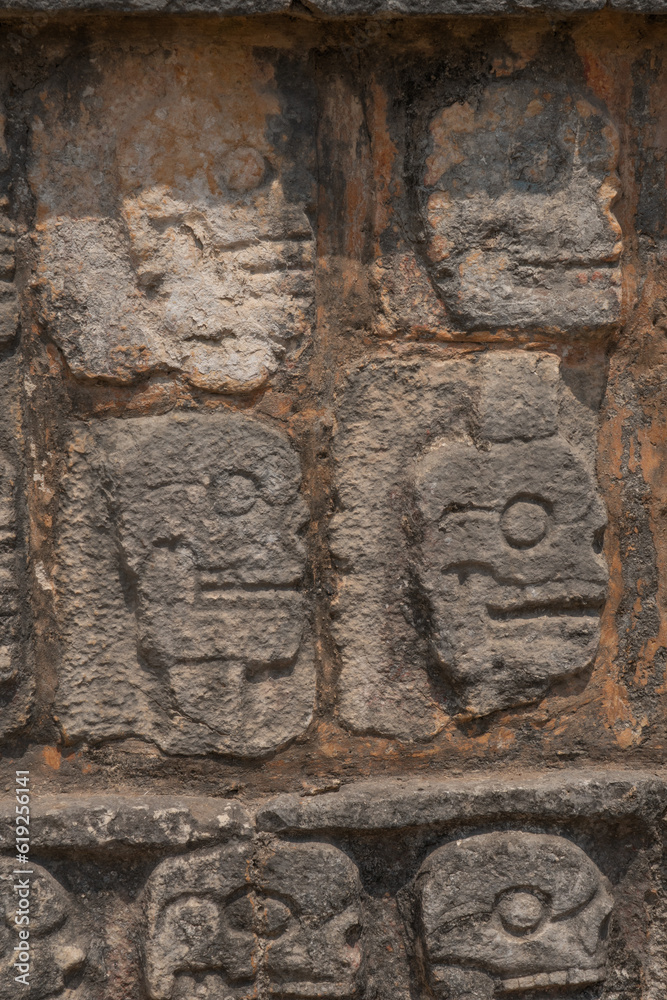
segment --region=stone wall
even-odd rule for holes
[[[658,1],[626,3],[401,2],[85,3],[4,0],[0,18],[0,894],[0,999],[141,1000],[494,1000],[666,1000],[667,896],[664,881],[667,713],[667,27]],[[31,986],[14,982],[16,770],[30,771]]]

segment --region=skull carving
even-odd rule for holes
[[[299,586],[306,558],[299,532],[307,513],[299,491],[301,477],[298,458],[282,434],[240,414],[227,414],[148,418],[108,430],[100,474],[106,481],[123,566],[134,595],[138,653],[149,668],[163,676],[177,712],[219,736],[219,748],[251,755],[271,749],[307,725],[312,707],[314,682],[307,642],[303,639],[308,615]]]
[[[286,354],[309,333],[313,316],[313,232],[309,216],[313,196],[311,98],[304,83],[294,107],[275,83],[273,66],[246,50],[214,46],[192,48],[184,41],[171,50],[171,65],[153,52],[117,54],[110,65],[101,55],[97,64],[100,78],[93,111],[65,138],[47,108],[33,135],[35,166],[31,182],[42,213],[36,236],[41,259],[34,278],[42,319],[76,377],[126,383],[151,373],[177,373],[197,388],[220,393],[253,392],[277,370]],[[71,141],[78,147],[76,164],[60,157]],[[300,75],[297,64],[289,71],[293,85]],[[51,135],[59,134],[57,148],[51,148]],[[67,198],[76,189],[78,201]]]
[[[18,994],[33,1000],[45,1000],[59,995],[66,988],[69,977],[84,965],[86,957],[84,935],[77,932],[76,919],[72,912],[72,903],[64,889],[45,869],[33,863],[24,867],[33,871],[32,875],[14,875],[14,869],[19,867],[12,859],[2,859],[0,863],[0,890],[3,919],[0,931],[0,1000],[13,1000]],[[29,990],[13,980],[20,973],[13,967],[18,958],[16,947],[22,943],[18,933],[22,927],[29,930]],[[16,925],[15,921],[20,897],[14,886],[20,887],[20,880],[29,882],[29,924]]]
[[[422,866],[416,880],[420,946],[430,982],[438,995],[449,996],[453,988],[457,997],[492,998],[496,991],[505,994],[559,986],[582,987],[605,979],[607,923],[613,905],[608,882],[584,852],[564,838],[513,831],[476,836],[448,844],[434,851]]]
[[[361,926],[360,885],[357,869],[344,853],[327,844],[278,844],[255,856],[248,844],[234,844],[163,862],[151,877],[147,890],[148,938],[146,948],[147,981],[151,1000],[189,1000],[193,997],[240,1000],[265,997],[344,998],[356,996],[362,956],[358,940]]]
[[[554,358],[513,357],[503,353],[489,360],[479,403],[479,424],[477,440],[442,440],[423,453],[416,466],[417,502],[423,518],[424,535],[417,573],[431,609],[430,642],[436,659],[457,692],[467,713],[482,716],[502,708],[527,703],[542,695],[550,684],[590,666],[598,647],[600,611],[605,597],[608,572],[599,548],[607,515],[586,463],[569,442],[556,431],[558,365]]]
[[[431,152],[426,161],[421,205],[431,277],[450,310],[467,331],[502,327],[552,329],[560,331],[606,328],[620,320],[620,227],[610,208],[616,196],[618,137],[605,112],[572,87],[557,80],[494,81],[478,98],[450,105],[438,113],[431,122]]]

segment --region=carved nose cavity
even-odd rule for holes
[[[606,940],[609,929],[609,920],[613,907],[613,896],[603,887],[588,908],[588,920],[581,923],[580,932],[580,939],[585,949],[589,955],[594,955],[600,950],[601,944]]]
[[[279,900],[271,898],[267,898],[262,901],[263,909],[260,904],[260,910],[263,936],[271,938],[276,937],[282,934],[286,929],[291,917],[291,912],[288,907]]]
[[[523,891],[513,891],[501,897],[496,908],[505,929],[509,933],[516,936],[524,936],[535,931],[540,923],[544,912],[544,906],[540,899],[532,893]]]
[[[281,901],[271,897],[258,896],[253,893],[242,896],[228,907],[228,918],[233,926],[246,932],[251,932],[259,936],[267,938],[274,938],[281,935],[286,929],[291,917],[291,910]]]
[[[510,503],[503,513],[501,519],[501,529],[509,545],[515,548],[530,548],[535,546],[545,537],[548,526],[548,515],[542,503],[534,500],[521,499]]]

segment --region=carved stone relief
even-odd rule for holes
[[[599,552],[607,516],[588,466],[557,430],[557,366],[547,363],[526,369],[513,399],[509,399],[516,364],[511,358],[496,364],[481,393],[477,442],[443,439],[426,448],[416,464],[415,477],[417,503],[423,530],[417,566],[418,578],[430,610],[429,634],[436,661],[463,694],[466,711],[480,715],[540,696],[550,682],[576,673],[593,661],[599,641],[599,613],[606,595],[607,571]]]
[[[277,748],[308,727],[316,689],[306,599],[300,590],[305,564],[305,548],[299,533],[308,514],[299,490],[301,476],[298,457],[283,434],[239,412],[96,422],[74,438],[62,517],[61,568],[65,598],[60,717],[70,736],[101,739],[129,733],[147,736],[171,752],[201,753],[211,750],[255,757]],[[92,621],[102,640],[90,644]]]
[[[532,66],[529,75],[465,85],[419,88],[408,118],[411,123],[395,140],[402,151],[402,176],[395,189],[405,191],[392,207],[402,216],[405,236],[395,235],[396,225],[384,234],[383,249],[374,266],[372,280],[378,296],[377,332],[390,336],[403,332],[415,337],[437,334],[453,340],[474,332],[492,340],[500,331],[540,336],[609,332],[620,322],[622,233],[612,208],[618,193],[619,136],[607,110],[597,98],[573,81],[545,74]]]
[[[45,106],[34,123],[30,177],[40,216],[35,238],[37,253],[33,287],[39,298],[41,320],[76,376],[124,383],[154,372],[180,372],[193,386],[220,393],[248,392],[260,387],[309,332],[312,319],[313,232],[309,218],[314,182],[309,173],[314,139],[308,125],[312,111],[307,86],[303,85],[294,105],[279,89],[271,63],[238,48],[225,55],[216,50],[193,53],[175,46],[168,61],[156,53],[125,54],[112,65],[96,66],[102,77],[82,100],[86,122],[72,123],[73,133],[62,135],[63,121],[53,122],[59,108]],[[62,162],[63,148],[73,141],[78,146],[75,161]],[[291,66],[293,95],[298,91],[299,67]]]
[[[16,499],[17,474],[14,465],[0,455],[0,690],[15,687],[20,680],[22,661],[22,651],[20,647],[20,605],[17,540],[17,522]]]
[[[497,997],[641,1000],[658,982],[647,943],[659,932],[661,874],[659,830],[667,807],[667,779],[651,771],[560,769],[527,778],[525,772],[458,777],[392,778],[350,783],[338,791],[301,795],[221,797],[127,794],[31,796],[31,839],[35,857],[49,856],[52,875],[35,863],[30,903],[34,1000],[63,995],[80,1000],[252,1000],[371,1000],[388,997],[398,1000],[493,1000]],[[17,944],[14,858],[0,863],[0,898],[4,905],[3,970],[10,973],[9,952]],[[7,795],[0,800],[0,840],[6,852],[12,850],[15,801]],[[0,997],[9,997],[14,984],[2,982]]]
[[[448,711],[480,716],[539,699],[554,681],[580,673],[592,665],[599,640],[599,617],[606,593],[607,571],[600,547],[607,514],[596,490],[591,442],[595,440],[594,405],[585,408],[560,378],[558,359],[549,355],[494,352],[469,362],[386,363],[352,376],[340,403],[336,450],[340,506],[331,523],[332,549],[342,574],[333,623],[344,661],[339,690],[342,717],[355,728],[422,737],[438,730]]]
[[[498,81],[489,85],[479,98],[452,104],[438,112],[430,123],[431,147],[424,171],[423,217],[427,235],[427,254],[436,287],[465,330],[477,330],[498,327],[538,327],[565,331],[606,327],[619,321],[621,229],[610,208],[617,195],[618,135],[604,112],[575,88],[555,80],[528,80]]]
[[[15,225],[7,215],[8,199],[4,195],[0,200],[0,345],[4,345],[12,341],[17,331],[19,319],[19,308],[17,291],[14,282],[16,265],[15,254]],[[0,174],[6,173],[10,164],[9,154],[5,134],[6,119],[2,102],[0,102]]]
[[[609,883],[583,851],[562,837],[512,831],[486,834],[452,842],[434,851],[422,866],[416,880],[421,958],[434,992],[439,996],[486,998],[543,989],[584,987],[606,979],[608,921],[613,904]]]
[[[80,920],[76,919],[74,901],[51,874],[37,864],[21,866],[11,859],[0,859],[0,904],[2,915],[0,930],[0,1000],[14,1000],[21,991],[32,1000],[43,1000],[60,995],[67,986],[68,979],[83,966],[86,960],[87,943],[86,932]],[[29,909],[29,943],[30,963],[29,990],[13,980],[19,973],[13,968],[17,958],[16,947],[20,942],[15,918],[20,895],[14,890],[22,876],[12,874],[16,867],[30,868],[33,874],[22,878],[30,882]]]
[[[250,844],[234,844],[163,862],[152,875],[146,891],[147,940],[146,947],[146,977],[150,1000],[188,1000],[193,996],[205,998],[231,997],[245,1000],[268,997],[350,998],[357,995],[362,970],[361,933],[361,885],[355,864],[341,851],[326,843],[275,843],[258,850]]]

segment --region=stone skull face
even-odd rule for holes
[[[15,915],[19,898],[13,887],[21,877],[13,875],[13,869],[18,867],[12,859],[0,861],[0,891],[4,919],[0,928],[0,1000],[14,1000],[18,991],[29,1000],[46,1000],[59,995],[66,988],[69,977],[84,965],[86,957],[83,936],[77,934],[72,918],[72,902],[63,888],[46,870],[32,863],[26,866],[34,872],[30,880],[30,923],[28,929],[30,933],[30,985],[28,989],[14,982],[14,976],[19,973],[12,967],[17,959],[14,949],[20,942],[15,921]]]
[[[576,673],[591,664],[599,642],[599,616],[606,592],[607,568],[599,551],[606,514],[588,470],[569,444],[558,435],[530,440],[494,441],[478,447],[470,441],[445,441],[423,454],[416,473],[417,496],[425,527],[418,574],[431,609],[431,646],[437,660],[459,694],[464,711],[478,716],[536,699],[555,680]]]
[[[74,136],[66,133],[52,149],[50,135],[66,128],[60,119],[35,128],[32,180],[41,215],[36,238],[41,253],[34,286],[40,297],[42,320],[76,376],[130,382],[151,372],[180,373],[188,383],[209,391],[228,393],[254,391],[274,373],[292,345],[310,330],[312,320],[314,236],[308,216],[313,202],[311,104],[305,85],[294,109],[278,89],[272,66],[243,48],[173,45],[169,66],[161,53],[123,54],[113,66],[96,59],[99,78],[93,109]],[[77,146],[76,163],[58,161],[70,142]]]
[[[193,997],[214,998],[299,997],[345,998],[355,996],[362,957],[358,940],[361,924],[359,876],[354,865],[343,853],[327,844],[280,844],[258,861],[250,861],[247,847],[234,846],[205,853],[215,870],[196,879],[204,853],[190,862],[167,862],[156,871],[149,889],[149,940],[147,948],[149,987],[152,1000],[189,1000]]]
[[[423,953],[436,994],[457,985],[462,994],[485,998],[494,996],[496,987],[504,994],[557,986],[584,986],[605,979],[607,923],[613,904],[608,882],[582,850],[560,837],[513,832],[480,835],[443,846],[428,858],[417,877],[416,884]]]
[[[298,458],[283,435],[239,413],[185,417],[180,422],[152,418],[135,423],[114,440],[103,474],[108,476],[123,563],[133,580],[138,646],[143,659],[152,667],[166,672],[179,709],[192,719],[231,735],[243,725],[261,729],[263,720],[257,715],[263,680],[290,669],[298,657],[307,616],[302,595],[297,589],[304,571],[305,551],[299,533],[307,514],[299,489],[301,477]]]
[[[449,105],[431,120],[431,151],[425,164],[422,210],[431,275],[445,302],[465,330],[481,330],[500,327],[566,330],[605,328],[618,321],[620,305],[620,226],[610,210],[616,196],[618,137],[603,112],[580,93],[557,80],[493,82],[477,99]]]

